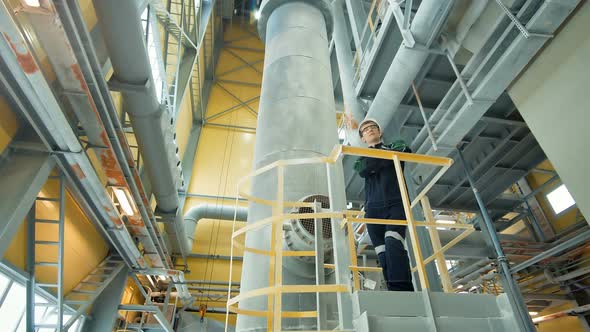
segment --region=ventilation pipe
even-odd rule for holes
[[[452,0],[424,0],[420,5],[411,24],[410,30],[415,40],[416,44],[415,48],[408,48],[403,45],[399,48],[371,105],[366,118],[372,118],[376,120],[381,124],[382,128],[387,128],[394,116],[401,102],[429,55],[429,53],[423,50],[418,50],[417,47],[431,44],[437,33],[443,20],[447,15],[453,2]],[[399,125],[394,136],[399,136]]]
[[[191,253],[194,239],[194,235],[198,222],[202,219],[234,220],[243,222],[247,220],[248,210],[246,207],[239,207],[222,205],[208,204],[204,204],[191,208],[184,216],[184,228],[186,233],[185,246],[187,253]]]
[[[329,52],[329,34],[331,30],[330,2],[326,0],[263,0],[258,27],[262,40],[266,42],[264,68],[253,168],[257,169],[276,161],[285,159],[327,156],[338,141]],[[328,191],[325,165],[300,165],[285,169],[284,188],[284,199],[290,201],[297,201],[313,195],[327,195]],[[241,292],[247,292],[269,286],[269,257],[245,252],[242,265]],[[315,265],[293,257],[283,257],[283,284],[315,284]],[[257,176],[252,180],[251,191],[254,196],[272,200],[276,199],[277,177],[276,170]],[[282,311],[300,311],[315,310],[315,294],[282,294]],[[271,235],[268,227],[246,233],[246,246],[264,250],[270,250]],[[256,317],[240,314],[237,318],[236,331],[267,331],[266,317]],[[317,323],[314,318],[291,318],[282,320],[283,330],[314,330]],[[271,216],[271,207],[250,203],[247,222],[252,223]],[[240,308],[250,310],[267,310],[267,296],[245,299],[239,303]]]
[[[109,83],[112,89],[121,90],[124,100],[125,110],[129,115],[152,186],[159,212],[165,217],[166,231],[169,236],[173,252],[184,256],[187,252],[184,246],[185,233],[182,218],[177,212],[179,205],[178,189],[183,186],[174,136],[175,129],[172,118],[165,106],[159,103],[156,93],[155,85],[151,72],[151,67],[144,42],[144,35],[140,20],[140,13],[135,1],[105,0],[95,0],[93,1],[114,71],[113,77]]]

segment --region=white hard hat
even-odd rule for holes
[[[358,129],[359,135],[362,139],[362,134],[361,130],[364,124],[369,123],[367,122],[372,122],[376,124],[379,129],[380,133],[381,131],[381,127],[379,123],[375,119],[371,118],[365,118],[359,125]]]

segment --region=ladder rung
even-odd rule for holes
[[[102,270],[111,271],[116,269],[116,267],[103,266],[99,266],[94,269],[96,270]]]
[[[34,284],[40,287],[45,287],[56,288],[60,286],[58,284],[46,283],[36,283]]]
[[[88,302],[86,299],[86,301],[84,300],[67,300],[66,299],[65,304],[70,305],[79,305],[84,304]]]
[[[94,277],[106,277],[109,275],[102,273],[97,273],[91,272],[93,273],[88,274]]]
[[[60,242],[54,241],[35,241],[35,244],[44,245],[59,245]]]
[[[54,303],[35,303],[34,306],[43,307],[51,307],[58,306]]]
[[[96,292],[96,290],[72,290],[72,293],[85,294],[95,294]]]
[[[35,222],[41,223],[56,224],[60,224],[60,221],[56,220],[42,219],[35,219]]]
[[[57,324],[35,324],[35,327],[38,328],[51,328],[55,329],[58,328]]]
[[[104,284],[100,282],[88,281],[83,281],[80,283],[84,284],[93,285],[101,285]]]
[[[47,201],[54,202],[58,202],[61,200],[58,198],[54,198],[40,197],[35,198],[40,201]]]
[[[57,262],[35,262],[35,265],[40,266],[51,266],[55,267],[59,266],[59,263]]]

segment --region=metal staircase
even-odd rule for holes
[[[353,311],[355,328],[357,332],[369,331],[373,332],[398,331],[436,331],[440,332],[455,331],[479,331],[483,332],[518,331],[513,314],[503,309],[509,307],[506,295],[497,296],[480,294],[461,294],[434,292],[408,292],[358,291],[353,294]]]
[[[71,290],[65,298],[65,305],[71,307],[75,312],[67,321],[64,326],[64,330],[66,330],[82,315],[83,315],[101,293],[106,288],[125,265],[123,261],[114,257],[108,257],[102,262],[86,277],[73,289]]]
[[[48,181],[58,181],[58,192],[57,197],[38,197],[33,205],[28,223],[27,236],[28,240],[27,255],[27,268],[30,276],[27,282],[27,330],[48,329],[59,331],[67,331],[87,310],[93,302],[125,265],[122,260],[109,257],[102,262],[66,296],[64,292],[64,257],[66,180],[64,174],[60,172],[58,176],[51,176]],[[42,204],[57,204],[57,219],[45,219],[36,217],[36,207]],[[54,275],[48,279],[56,282],[38,282],[36,275],[40,269],[51,269]],[[55,296],[55,300],[41,299],[35,290],[40,288],[46,290]],[[45,317],[48,313],[56,316],[55,321],[49,320]],[[57,249],[56,259],[52,254]],[[43,323],[36,321],[41,319]],[[40,311],[45,313],[40,315]]]
[[[32,209],[27,231],[28,233],[27,264],[30,277],[27,283],[27,330],[48,329],[60,331],[67,331],[90,306],[102,291],[107,287],[114,277],[125,265],[124,261],[108,257],[101,263],[66,296],[64,294],[64,254],[66,178],[62,172],[56,176],[51,176],[48,181],[59,181],[57,197],[37,197]],[[36,205],[51,203],[57,204],[58,219],[47,219],[39,218],[35,215]],[[55,277],[50,278],[53,282],[37,282],[36,275],[39,269],[48,268],[53,270]],[[55,295],[55,300],[41,300],[34,290],[39,288],[44,289]],[[45,316],[49,311],[56,316],[55,322],[48,323]],[[41,258],[51,256],[53,248],[57,248],[57,258]],[[43,324],[35,321],[39,319],[43,319]],[[46,312],[40,316],[38,312]]]

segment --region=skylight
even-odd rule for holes
[[[575,204],[575,202],[573,198],[565,186],[562,184],[548,194],[546,196],[553,209],[556,214],[558,214],[562,212]]]

